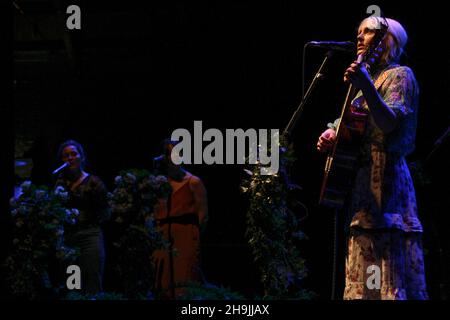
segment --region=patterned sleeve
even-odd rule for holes
[[[390,70],[390,74],[383,86],[382,95],[384,101],[396,114],[400,118],[410,114],[416,112],[417,99],[418,95],[418,86],[413,73],[409,67],[401,67]]]
[[[380,93],[386,103],[396,114],[398,118],[397,128],[386,136],[386,146],[388,151],[404,155],[410,154],[414,150],[417,122],[419,88],[413,73],[411,69],[407,67],[401,67],[390,70],[391,72],[383,85]]]

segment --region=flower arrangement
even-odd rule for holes
[[[171,192],[171,186],[165,176],[156,176],[145,170],[132,169],[123,171],[115,178],[115,190],[108,195],[114,222],[122,226],[122,234],[114,244],[117,251],[116,272],[121,283],[121,290],[129,299],[147,299],[153,296],[152,292],[155,274],[152,255],[155,250],[163,248],[167,245],[162,236],[156,229],[153,213],[153,209],[158,200],[162,198],[168,198]]]
[[[254,261],[258,265],[261,275],[261,279],[264,290],[263,299],[296,299],[310,297],[309,293],[301,288],[300,282],[306,275],[306,268],[297,248],[298,241],[306,237],[299,229],[299,219],[296,213],[291,209],[293,206],[291,194],[300,187],[290,182],[288,171],[291,165],[295,160],[291,147],[281,147],[280,148],[280,170],[276,175],[260,175],[260,163],[256,164],[252,170],[244,169],[247,175],[241,186],[241,191],[249,197],[249,209],[247,213],[247,225],[246,236],[254,257]]]
[[[6,269],[6,281],[10,286],[14,295],[30,299],[35,299],[45,291],[49,292],[53,290],[52,294],[56,294],[62,287],[57,276],[51,274],[50,269],[58,268],[67,263],[73,262],[77,256],[77,250],[66,245],[64,239],[65,232],[76,225],[79,213],[77,209],[70,209],[65,206],[68,199],[68,194],[62,186],[51,192],[45,187],[38,187],[26,180],[21,186],[21,195],[10,200],[12,221],[13,246],[10,254],[6,259],[3,265]]]
[[[156,176],[151,174],[146,170],[141,170],[134,169],[130,170],[122,171],[115,179],[115,188],[113,192],[109,194],[109,202],[116,223],[141,223],[152,216],[154,206],[159,198],[166,198],[170,195],[171,187],[166,177],[161,175]]]

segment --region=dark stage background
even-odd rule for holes
[[[21,0],[17,2],[24,13],[14,9],[14,98],[15,158],[33,158],[33,182],[40,184],[51,184],[49,172],[56,166],[55,156],[58,144],[70,138],[80,141],[86,148],[90,172],[100,176],[111,191],[115,175],[123,168],[151,168],[152,158],[160,153],[159,142],[177,128],[193,129],[193,120],[203,120],[203,128],[278,128],[283,130],[300,101],[302,90],[302,50],[305,43],[312,40],[355,41],[357,27],[371,2],[358,3],[286,2],[215,1],[189,3],[173,2],[141,2]],[[292,178],[304,188],[299,197],[310,211],[301,228],[310,238],[302,242],[300,249],[310,271],[303,285],[325,299],[330,299],[332,256],[332,212],[316,206],[325,158],[314,151],[317,138],[329,122],[337,117],[346,89],[342,81],[343,72],[354,56],[337,51],[326,70],[325,79],[319,83],[294,131],[293,140],[298,158]],[[423,161],[449,125],[448,97],[450,61],[445,43],[448,30],[443,7],[427,2],[416,3],[377,2],[386,15],[401,21],[410,35],[405,62],[414,70],[421,89],[421,99],[416,151],[408,160]],[[258,274],[244,236],[247,204],[239,189],[244,166],[199,166],[187,166],[187,170],[203,178],[208,192],[210,219],[202,244],[203,268],[207,281],[244,293],[248,298],[260,293]],[[448,234],[448,138],[428,161],[432,184],[423,186],[416,183],[422,221],[425,228],[426,265],[429,290],[432,299],[445,299],[450,261]],[[65,30],[65,7],[79,3],[83,14],[81,31]],[[308,49],[306,57],[305,82],[309,84],[325,53],[322,49]]]

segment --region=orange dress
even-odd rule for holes
[[[200,179],[188,173],[180,183],[169,179],[173,191],[169,199],[160,199],[158,203],[155,207],[155,217],[159,231],[163,233],[163,237],[171,244],[167,250],[159,250],[155,251],[153,256],[155,264],[156,273],[155,282],[155,288],[157,292],[162,292],[165,297],[170,298],[176,298],[184,293],[183,286],[188,282],[195,282],[201,280],[200,262],[200,239],[199,224],[204,218],[201,213],[201,198],[206,196],[203,185]],[[193,189],[192,186],[193,181],[199,188]]]

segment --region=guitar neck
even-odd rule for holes
[[[336,143],[334,144],[333,153],[334,155],[334,152],[338,143],[338,140],[340,136],[342,121],[350,105],[352,100],[354,97],[356,93],[356,91],[352,84],[350,83],[344,103],[338,123],[338,124],[336,128]],[[357,62],[359,65],[363,61],[365,54],[359,54],[357,58]]]
[[[343,107],[342,108],[341,112],[336,129],[336,140],[333,147],[331,154],[331,155],[335,154],[336,148],[339,142],[339,139],[341,135],[342,130],[341,129],[343,125],[343,121],[344,117],[348,110],[352,100],[354,97],[356,93],[356,89],[354,88],[352,84],[350,84],[347,92]]]

